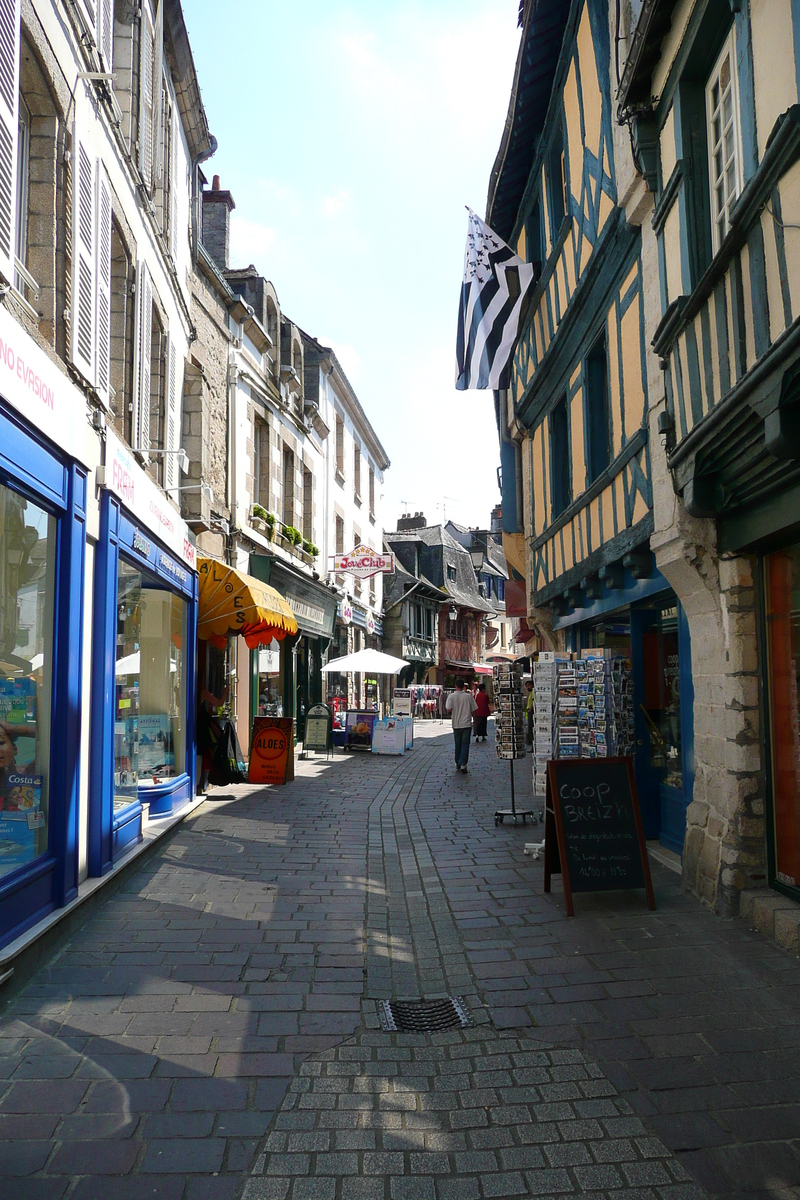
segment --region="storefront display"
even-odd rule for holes
[[[194,796],[195,756],[195,653],[198,585],[196,553],[184,523],[152,481],[108,431],[100,508],[100,534],[96,558],[95,618],[93,624],[93,684],[92,707],[93,749],[90,761],[88,851],[89,874],[104,874],[118,857],[141,838],[145,805],[151,820],[169,814]]]
[[[259,646],[256,651],[258,700],[257,711],[258,716],[284,717],[283,679],[280,667],[280,643],[274,640],[269,646]]]
[[[378,718],[377,713],[370,711],[347,710],[345,730],[346,734],[345,745],[345,750],[371,750],[373,726]]]
[[[0,878],[42,856],[49,849],[49,804],[54,582],[56,561],[56,518],[7,487],[0,485]]]

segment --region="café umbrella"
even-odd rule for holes
[[[323,673],[335,672],[340,673],[362,673],[368,675],[396,675],[406,667],[410,665],[408,661],[368,648],[328,662],[322,669]]]

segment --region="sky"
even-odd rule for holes
[[[489,177],[505,123],[519,41],[516,0],[239,0],[234,7],[215,0],[184,0],[184,11],[208,119],[220,148],[203,170],[232,192],[231,266],[252,264],[275,285],[283,313],[336,353],[391,462],[383,487],[383,525],[393,529],[401,511],[424,511],[430,525],[449,518],[466,525],[486,527],[499,495],[497,486],[498,446],[491,391],[455,392],[455,333],[467,227],[465,204],[484,216]]]

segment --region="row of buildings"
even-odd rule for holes
[[[195,794],[198,696],[225,701],[246,750],[251,721],[258,712],[297,718],[322,695],[321,663],[329,656],[380,643],[383,603],[381,575],[363,583],[329,573],[330,557],[361,543],[382,547],[381,496],[389,459],[334,352],[305,331],[282,310],[275,287],[253,267],[230,263],[231,195],[203,167],[215,151],[179,0],[8,0],[0,5],[0,946],[7,946],[78,897],[81,881],[109,873],[141,836],[144,812],[166,818]],[[242,577],[257,580],[260,600],[273,606],[277,636],[266,644],[217,632],[198,638],[214,622],[207,595],[215,587],[236,611]],[[351,705],[365,701],[345,676]]]
[[[509,112],[489,187],[487,221],[535,270],[535,283],[508,390],[495,395],[501,444],[504,547],[514,576],[526,582],[527,624],[551,647],[574,651],[601,647],[630,657],[633,669],[637,780],[647,835],[682,856],[684,885],[721,912],[734,913],[769,885],[760,907],[785,942],[796,947],[800,888],[800,742],[797,693],[800,662],[800,446],[797,421],[800,350],[800,13],[791,0],[527,0],[520,8],[522,38]]]

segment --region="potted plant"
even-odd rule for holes
[[[318,547],[313,543],[307,539],[303,539],[303,545],[302,543],[303,550],[311,559],[318,557],[319,553]]]
[[[301,545],[303,540],[302,533],[292,525],[284,525],[282,531],[282,538],[291,546],[296,547]]]
[[[260,504],[253,504],[251,512],[251,521],[252,527],[260,532],[265,532],[268,513]]]
[[[267,511],[265,519],[267,537],[271,542],[274,538],[276,525],[276,518],[275,514]]]

